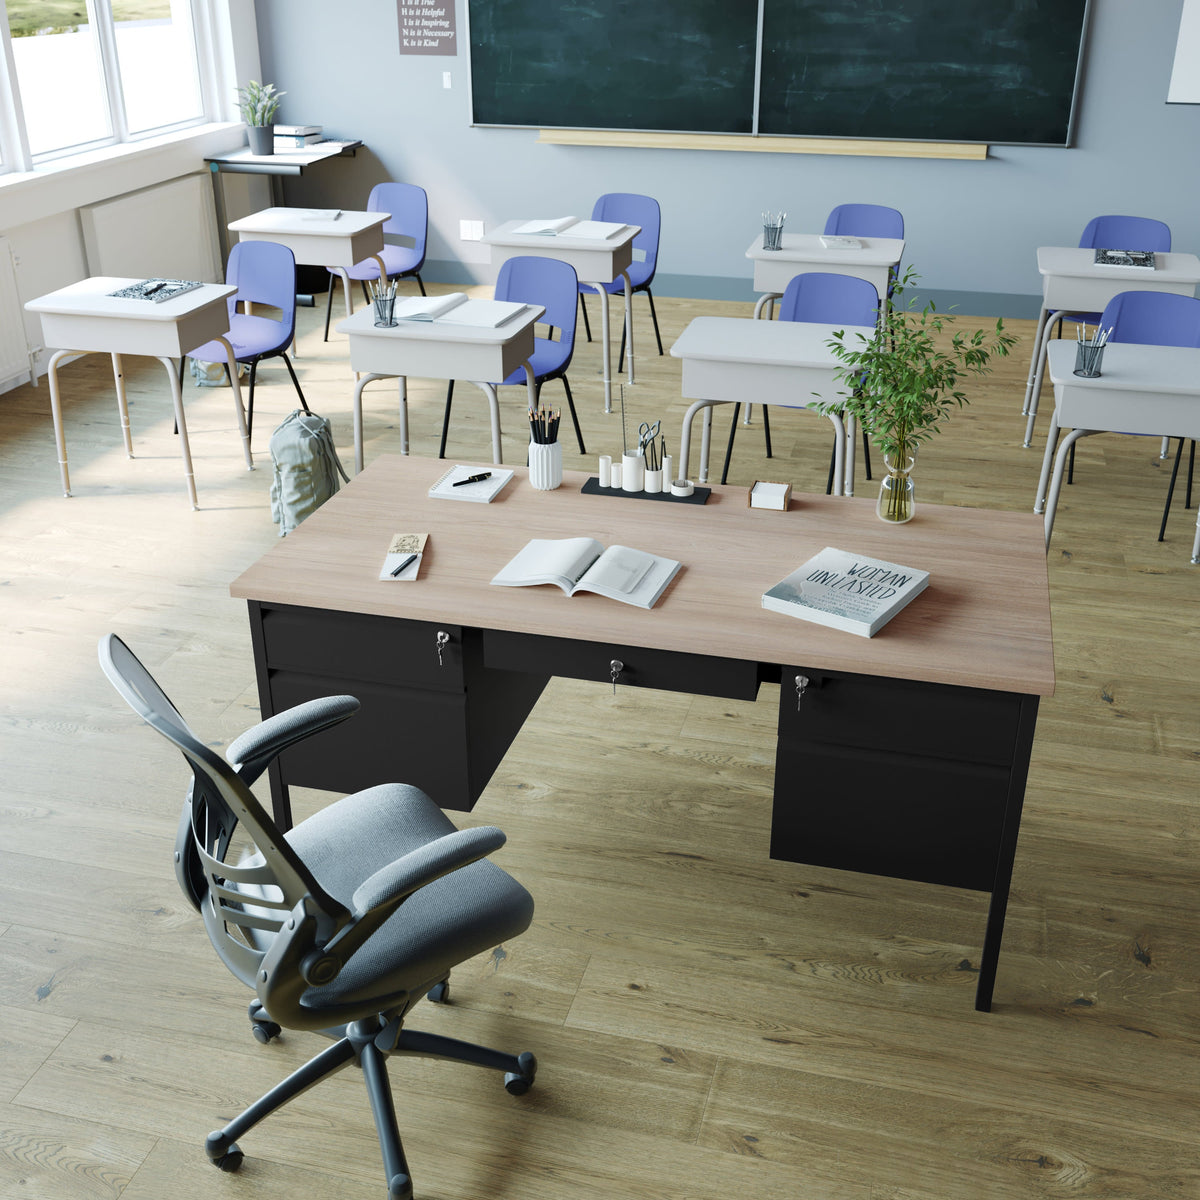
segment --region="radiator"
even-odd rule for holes
[[[224,274],[219,252],[212,188],[208,173],[195,173],[86,206],[79,210],[89,275],[97,276],[189,278],[206,282],[219,282]]]
[[[33,379],[30,347],[27,338],[24,313],[17,288],[14,258],[8,238],[0,238],[0,388],[7,384],[24,382]]]

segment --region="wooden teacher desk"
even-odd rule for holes
[[[911,525],[891,529],[875,518],[874,501],[802,496],[786,514],[746,508],[745,488],[715,487],[706,506],[580,493],[584,475],[568,471],[556,492],[534,491],[523,468],[490,505],[430,499],[426,492],[447,465],[435,459],[381,457],[232,584],[231,595],[248,600],[262,717],[327,694],[355,694],[363,706],[354,718],[284,752],[269,776],[277,820],[290,825],[289,784],[346,792],[402,776],[448,808],[471,809],[552,674],[753,701],[763,681],[781,683],[770,853],[778,859],[971,889],[991,894],[975,1007],[990,1006],[1039,699],[1054,689],[1046,558],[1036,516],[924,505]],[[930,570],[930,588],[870,640],[761,609],[761,593],[827,544]],[[584,592],[568,598],[556,587],[500,588],[488,581],[533,535],[549,537],[588,535],[675,557],[685,565],[653,610],[642,610]],[[388,545],[397,530],[430,533],[418,581],[398,584],[377,579]]]

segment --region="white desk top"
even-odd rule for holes
[[[534,247],[544,250],[551,247],[557,247],[568,250],[609,251],[624,247],[642,230],[638,225],[626,225],[623,231],[609,238],[587,237],[571,237],[570,226],[562,233],[553,235],[537,234],[520,234],[513,232],[519,227],[528,223],[528,218],[506,221],[481,239],[484,243],[499,246]]]
[[[203,284],[200,288],[160,303],[142,299],[112,297],[110,293],[140,282],[143,277],[91,277],[27,302],[24,307],[30,312],[70,315],[129,318],[147,321],[175,322],[199,309],[229,296],[237,291],[236,286],[224,284]]]
[[[526,312],[507,321],[501,326],[489,328],[443,321],[423,321],[401,320],[393,327],[377,327],[374,323],[374,309],[372,305],[361,309],[335,327],[339,332],[360,337],[378,338],[382,341],[467,342],[489,345],[498,345],[510,341],[539,320],[545,313],[544,306],[526,305]]]
[[[840,325],[803,322],[758,320],[738,317],[699,317],[692,320],[670,349],[671,356],[698,360],[788,366],[837,366],[840,362],[827,344],[834,333],[844,329],[847,345],[855,346],[855,333],[868,340],[875,335],[875,326]]]
[[[1121,391],[1200,396],[1200,348],[1119,343],[1107,344],[1103,353],[1100,377],[1086,378],[1074,375],[1076,351],[1074,340],[1058,339],[1050,342],[1048,352],[1050,378],[1056,385],[1077,385],[1101,391]]]
[[[1196,255],[1176,252],[1159,253],[1155,255],[1156,266],[1154,270],[1098,265],[1094,262],[1095,250],[1091,248],[1069,247],[1039,247],[1037,251],[1038,272],[1044,276],[1074,276],[1099,279],[1128,281],[1128,290],[1135,290],[1160,283],[1200,283],[1200,259]]]
[[[860,238],[861,248],[826,248],[821,244],[820,235],[783,233],[780,251],[763,250],[761,235],[752,242],[746,252],[746,257],[753,260],[774,261],[827,262],[831,265],[857,264],[863,266],[892,266],[898,264],[903,254],[905,243],[904,239]]]
[[[230,223],[228,227],[229,231],[262,234],[290,234],[312,236],[348,237],[384,224],[392,214],[385,212],[340,211],[338,218],[311,219],[307,213],[328,211],[290,207],[276,207],[263,210]]]

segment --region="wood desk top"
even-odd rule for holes
[[[789,513],[748,509],[744,487],[715,487],[706,506],[580,493],[586,474],[564,471],[564,486],[548,493],[532,490],[523,467],[491,504],[428,498],[427,490],[453,462],[384,455],[230,585],[235,598],[598,641],[739,659],[1042,695],[1053,693],[1054,668],[1043,522],[1037,515],[919,504],[914,521],[890,528],[876,518],[873,500],[803,495],[792,499]],[[761,594],[826,545],[860,552],[931,571],[929,589],[870,640],[762,609]],[[585,535],[677,558],[684,566],[653,610],[642,610],[590,593],[567,597],[556,587],[500,588],[488,581],[530,539]],[[377,579],[389,542],[398,531],[430,534],[418,581],[402,583]]]

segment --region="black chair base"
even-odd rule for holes
[[[556,377],[561,379],[581,454],[586,454],[586,451],[569,382],[565,374]],[[444,459],[448,434],[454,385],[454,380],[449,380],[448,384],[444,412],[443,425],[438,455],[439,459]],[[556,376],[549,376],[536,384],[539,397],[542,384]]]
[[[644,290],[649,302],[659,357],[664,353],[652,292],[648,285],[638,289],[634,289],[632,295]],[[584,298],[584,293],[580,292],[579,301],[585,329],[586,341],[592,342],[589,318]],[[622,373],[623,367],[626,339],[625,324],[622,320],[622,332],[619,355],[618,374]]]
[[[1178,443],[1158,537],[1159,542],[1163,542],[1182,454],[1183,444],[1186,439],[1180,437]],[[1195,439],[1190,441],[1188,473],[1185,496],[1185,509],[1191,509],[1196,447]]]
[[[433,1034],[404,1030],[400,1016],[380,1016],[370,1021],[356,1022],[332,1033],[338,1040],[282,1081],[225,1126],[207,1136],[204,1152],[212,1163],[224,1171],[237,1171],[245,1157],[236,1140],[276,1110],[324,1079],[355,1062],[361,1067],[376,1128],[388,1187],[389,1200],[411,1200],[414,1190],[397,1123],[393,1098],[385,1061],[391,1054],[441,1059],[476,1065],[503,1072],[505,1089],[513,1096],[527,1093],[536,1078],[537,1062],[532,1053],[511,1054]],[[251,1005],[252,1021],[258,1020]]]

